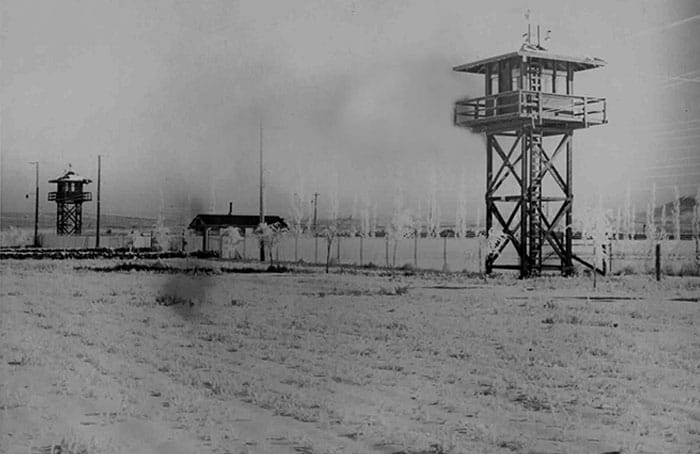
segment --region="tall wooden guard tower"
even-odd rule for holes
[[[81,177],[69,169],[64,175],[48,182],[57,184],[57,191],[48,193],[48,200],[57,202],[57,210],[56,227],[58,235],[77,235],[81,234],[82,228],[82,203],[92,200],[92,193],[83,191],[83,185],[91,183],[91,179]]]
[[[518,51],[454,67],[455,71],[485,75],[485,97],[458,99],[454,111],[454,123],[478,133],[485,133],[487,158],[486,201],[486,230],[490,233],[495,219],[502,233],[500,242],[486,258],[486,270],[488,274],[494,269],[518,269],[521,277],[537,275],[546,270],[557,270],[566,275],[572,273],[574,256],[572,252],[572,218],[573,188],[572,173],[573,131],[607,123],[605,98],[574,95],[574,72],[605,66],[605,62],[596,58],[576,58],[552,54],[541,46],[526,42]],[[512,244],[518,256],[503,254],[507,244]],[[564,154],[563,165],[554,160]]]

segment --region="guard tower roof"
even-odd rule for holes
[[[93,182],[90,179],[80,176],[73,171],[69,169],[63,176],[50,180],[49,179],[49,183],[77,182],[80,182],[86,184]]]
[[[523,45],[519,50],[509,53],[496,56],[457,66],[453,68],[454,71],[480,74],[484,74],[488,64],[499,61],[510,59],[514,57],[527,58],[531,58],[554,61],[566,62],[570,63],[572,71],[580,71],[605,66],[606,62],[601,59],[593,57],[574,57],[557,54],[547,51],[540,47],[531,45]]]
[[[198,214],[192,221],[188,228],[196,230],[203,230],[209,227],[214,228],[229,227],[256,228],[259,224],[260,219],[259,215],[234,215],[212,214]],[[271,215],[265,215],[264,220],[266,224],[277,224],[284,228],[288,226],[282,217]]]

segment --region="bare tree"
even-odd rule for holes
[[[306,199],[303,188],[300,186],[297,191],[292,196],[291,204],[292,206],[292,224],[291,229],[294,235],[294,261],[298,261],[298,242],[299,236],[303,233],[304,227],[303,222],[306,215]]]
[[[273,248],[278,244],[281,239],[289,230],[276,224],[271,224],[261,223],[256,229],[254,233],[265,248],[267,248],[271,266],[275,266],[274,259]]]
[[[608,256],[608,250],[610,239],[611,228],[610,211],[603,208],[602,203],[602,198],[599,197],[598,207],[587,209],[582,219],[582,234],[584,238],[592,240],[593,244],[593,262],[594,268],[593,272],[594,280],[594,289],[596,286],[596,281],[597,269],[606,270],[609,257]]]
[[[327,224],[322,233],[326,241],[327,246],[326,265],[325,270],[327,274],[329,271],[331,251],[333,240],[337,237],[338,233],[339,203],[338,178],[337,174],[335,175],[333,187],[330,192],[330,196],[329,219]]]

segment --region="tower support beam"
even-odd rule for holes
[[[486,272],[496,269],[518,269],[522,277],[534,276],[545,270],[559,269],[565,275],[572,271],[572,247],[571,213],[573,200],[571,182],[572,130],[547,128],[547,136],[535,125],[526,125],[507,134],[495,133],[487,134],[486,224],[488,233],[494,234],[493,227],[501,233],[501,242],[490,241],[495,249],[489,251],[486,261]],[[554,204],[557,208],[552,217],[542,206],[546,204]],[[566,160],[563,167],[556,159],[566,155]],[[505,252],[509,245],[513,248],[510,254]],[[545,140],[554,147],[548,150]]]

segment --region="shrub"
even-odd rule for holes
[[[700,276],[700,265],[690,262],[684,262],[681,266],[679,272],[679,276]]]
[[[409,289],[409,286],[407,285],[403,286],[397,286],[395,289],[395,293],[398,295],[402,295],[407,293]]]
[[[629,265],[627,265],[622,268],[614,273],[616,275],[629,275],[636,274],[636,271],[633,266]]]
[[[661,272],[665,275],[671,276],[678,275],[674,266],[672,263],[666,263],[663,267]]]
[[[404,263],[399,269],[399,270],[406,271],[413,271],[414,269],[414,265],[411,263]]]

